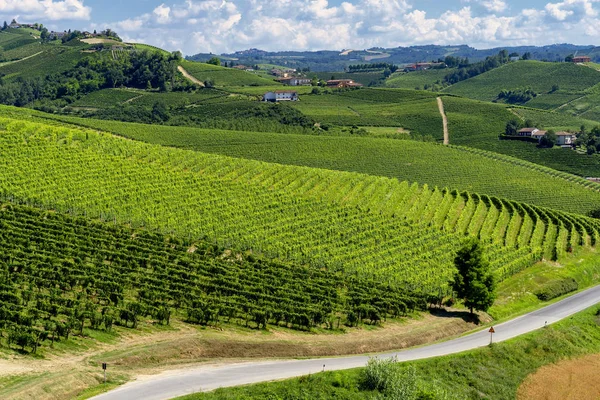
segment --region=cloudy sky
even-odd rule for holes
[[[203,52],[223,53],[254,47],[267,50],[363,49],[373,47],[389,47],[425,44],[466,44],[479,48],[529,44],[536,45],[559,43],[591,44],[600,45],[600,0],[565,0],[553,2],[546,0],[291,0],[30,0],[0,0],[0,17],[9,20],[14,17],[23,22],[41,22],[53,29],[101,29],[109,27],[117,31],[125,40],[145,42],[170,50],[180,50],[187,54]]]

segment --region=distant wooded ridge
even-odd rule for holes
[[[468,58],[471,62],[482,61],[487,57],[495,55],[502,50],[522,55],[528,52],[533,60],[558,62],[564,60],[568,55],[589,56],[592,61],[600,62],[600,47],[591,45],[587,46],[568,44],[555,44],[544,46],[533,46],[499,47],[488,49],[476,49],[467,45],[448,46],[430,45],[392,48],[374,48],[361,50],[286,51],[270,52],[257,49],[251,49],[218,55],[223,61],[234,61],[238,63],[251,65],[260,64],[269,64],[282,65],[294,68],[309,68],[313,71],[342,71],[350,65],[368,62],[383,62],[393,64],[405,64],[434,61],[450,56],[464,58]],[[189,60],[206,62],[216,54],[200,53],[186,58]]]

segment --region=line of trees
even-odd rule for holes
[[[126,52],[116,60],[106,54],[99,53],[94,56],[88,57],[80,61],[75,68],[60,74],[52,74],[45,77],[27,78],[19,78],[11,82],[0,82],[0,103],[7,105],[24,106],[38,100],[49,100],[64,99],[69,103],[78,97],[102,89],[119,87],[123,86],[144,89],[156,89],[163,91],[193,90],[196,86],[179,76],[176,71],[177,64],[181,57],[179,53],[168,55],[157,52],[140,51],[142,52]]]
[[[471,64],[469,64],[468,59],[458,60],[459,59],[454,60],[450,59],[448,66],[453,65],[458,66],[458,70],[447,75],[444,79],[447,83],[452,84],[474,77],[499,67],[509,62],[510,60],[509,54],[507,50],[502,50],[495,56],[489,56],[483,61]]]

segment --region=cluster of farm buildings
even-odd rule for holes
[[[518,136],[523,137],[530,137],[538,140],[539,142],[547,133],[547,131],[536,129],[538,128],[524,128],[518,131]],[[556,132],[557,141],[557,145],[562,146],[571,146],[575,143],[576,139],[576,135],[572,133],[568,132],[564,132]]]

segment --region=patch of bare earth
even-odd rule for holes
[[[600,399],[600,391],[600,355],[596,354],[572,360],[566,360],[555,364],[544,366],[528,377],[519,388],[517,396],[518,400],[567,400]]]
[[[465,313],[440,311],[437,315],[425,314],[417,319],[384,323],[384,327],[365,327],[348,329],[346,333],[319,333],[299,332],[271,326],[268,332],[234,327],[218,328],[201,328],[172,320],[172,330],[152,333],[142,333],[119,328],[120,341],[109,344],[99,344],[92,349],[76,354],[55,354],[49,351],[43,359],[33,359],[27,356],[17,355],[8,360],[0,360],[0,380],[16,376],[26,377],[16,385],[11,384],[6,388],[0,387],[0,399],[51,399],[70,398],[87,388],[97,386],[101,381],[101,371],[97,370],[100,362],[108,362],[111,375],[122,381],[172,370],[198,366],[198,364],[229,364],[252,359],[294,358],[347,355],[389,351],[429,343],[474,329],[476,325],[463,319]]]

